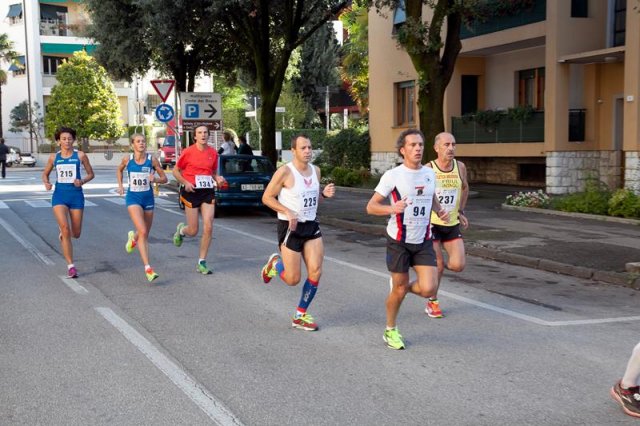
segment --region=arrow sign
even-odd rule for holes
[[[154,88],[156,92],[163,102],[167,102],[166,101],[169,95],[175,84],[175,80],[151,80],[150,82]]]
[[[210,109],[204,109],[205,114],[206,113],[209,113],[209,117],[207,118],[213,118],[217,112],[217,110],[212,104],[208,104],[208,108]]]

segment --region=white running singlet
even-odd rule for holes
[[[435,174],[432,169],[424,166],[417,170],[408,168],[403,164],[385,172],[374,191],[391,200],[392,204],[407,196],[407,206],[403,213],[391,215],[387,227],[387,232],[390,237],[397,241],[413,244],[420,244],[431,237],[430,222],[433,197],[435,190]]]
[[[299,222],[313,221],[316,217],[317,210],[320,194],[320,187],[315,168],[310,162],[308,165],[312,171],[311,176],[305,178],[296,168],[291,162],[287,164],[294,177],[294,184],[292,188],[283,187],[280,192],[277,200],[283,205],[297,214],[297,218]],[[282,220],[288,220],[287,216],[278,212],[278,218]]]

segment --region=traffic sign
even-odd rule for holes
[[[196,128],[201,126],[205,126],[211,131],[218,131],[222,130],[222,120],[189,120],[183,119],[183,131],[192,131]]]
[[[183,92],[180,94],[181,104],[182,118],[187,120],[212,121],[222,119],[222,106],[221,95],[218,93],[211,93],[205,92],[201,93],[197,92]]]
[[[150,81],[156,92],[162,100],[165,103],[169,95],[175,84],[175,80],[152,80]]]
[[[166,104],[161,104],[156,107],[155,111],[155,115],[157,119],[161,122],[166,123],[170,121],[174,118],[175,114],[174,110],[170,105]]]

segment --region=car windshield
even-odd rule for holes
[[[175,147],[175,137],[173,136],[167,136],[164,140],[162,147]]]
[[[273,172],[273,166],[267,158],[259,157],[246,158],[238,157],[221,157],[221,169],[223,175],[228,175],[248,173],[269,174],[270,176]]]

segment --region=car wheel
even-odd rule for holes
[[[13,163],[14,162],[7,162],[5,163],[6,167],[12,167]]]
[[[31,167],[34,167],[36,165],[34,164],[31,164],[27,166]]]

